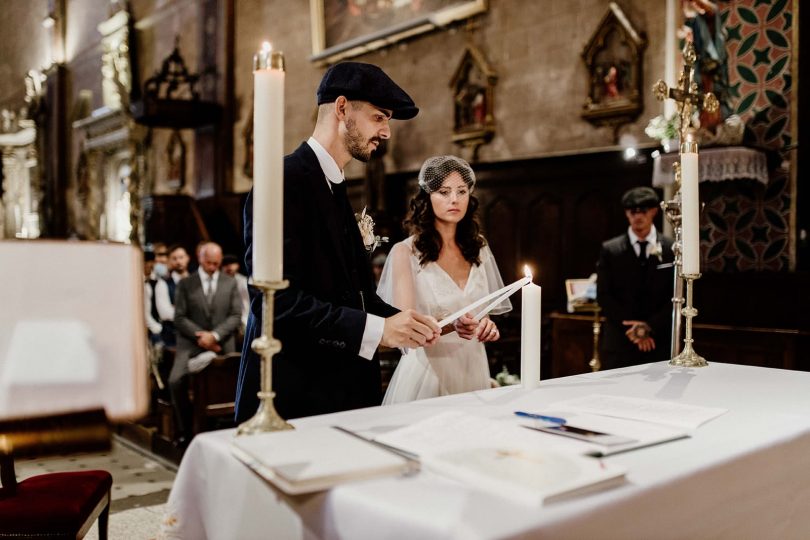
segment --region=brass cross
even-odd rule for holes
[[[653,92],[658,101],[662,101],[667,98],[675,100],[678,104],[680,120],[680,138],[681,142],[687,141],[687,133],[691,128],[692,110],[702,104],[702,108],[713,114],[719,107],[719,103],[715,95],[710,92],[704,94],[699,92],[697,83],[694,79],[695,72],[694,67],[696,55],[692,41],[687,41],[683,51],[684,65],[676,88],[669,88],[665,81],[659,79],[653,86]]]

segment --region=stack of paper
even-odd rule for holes
[[[624,481],[625,469],[573,452],[558,452],[547,448],[536,435],[514,424],[475,416],[455,411],[448,411],[409,426],[379,436],[376,440],[419,455],[422,465],[439,474],[462,481],[473,487],[492,492],[524,504],[537,505],[559,498],[616,485]]]

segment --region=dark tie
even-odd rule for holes
[[[643,264],[647,262],[647,251],[646,249],[648,242],[644,240],[638,240],[639,249],[639,253],[638,257],[640,262]]]

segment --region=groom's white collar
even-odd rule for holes
[[[310,137],[307,142],[315,154],[327,180],[330,191],[332,190],[331,183],[340,184],[345,180],[343,172],[337,164],[334,159],[318,141],[314,137]]]

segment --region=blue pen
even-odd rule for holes
[[[562,425],[566,424],[566,420],[563,418],[543,415],[521,411],[515,411],[514,414],[518,416],[541,420],[558,424]]]

